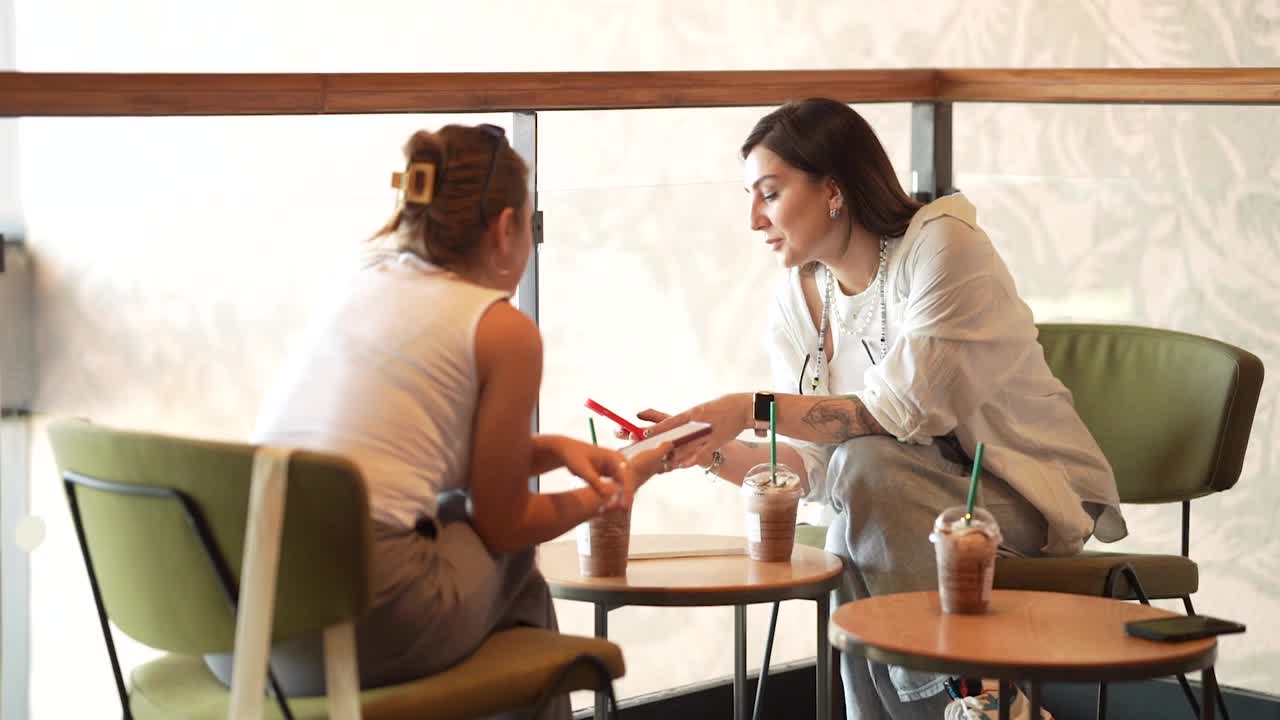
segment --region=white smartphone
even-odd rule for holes
[[[695,421],[691,421],[680,426],[620,449],[626,457],[631,458],[637,454],[658,447],[664,443],[669,442],[679,446],[705,436],[711,432],[712,426],[708,423]]]

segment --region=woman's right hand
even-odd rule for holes
[[[669,414],[653,409],[647,409],[637,413],[637,418],[644,421],[656,424],[662,422],[671,416]],[[631,433],[619,426],[614,431],[614,436],[619,439],[624,440],[632,440]]]
[[[714,451],[719,448],[709,447],[701,447],[693,454],[678,452],[673,452],[672,469],[690,467],[694,465],[705,467],[712,463]],[[667,413],[653,409],[646,409],[637,414],[638,418],[656,425],[668,420],[671,416]],[[615,432],[615,436],[621,439],[630,439],[630,434],[625,430],[619,427]]]

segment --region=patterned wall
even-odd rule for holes
[[[24,221],[39,262],[40,427],[50,416],[76,414],[110,422],[218,437],[244,437],[271,371],[315,299],[389,207],[384,176],[410,127],[441,124],[443,117],[30,120],[19,122],[19,180]],[[544,6],[513,2],[225,3],[187,7],[146,0],[102,4],[67,0],[14,0],[18,66],[25,70],[398,71],[693,69],[966,66],[1219,66],[1280,64],[1280,5],[1274,0],[1122,0],[871,3],[572,0]],[[955,111],[957,183],[972,199],[1038,317],[1117,320],[1202,333],[1250,348],[1271,365],[1280,358],[1280,293],[1270,273],[1280,262],[1280,113],[1279,109],[965,105]],[[582,435],[581,397],[594,393],[629,411],[648,405],[673,408],[763,381],[766,369],[758,347],[766,291],[775,271],[747,229],[735,147],[761,109],[544,114],[540,120],[543,199],[548,225],[542,309],[548,356],[543,418],[547,429]],[[1192,552],[1202,563],[1201,611],[1247,622],[1249,634],[1224,640],[1219,678],[1230,685],[1280,693],[1280,540],[1280,491],[1271,479],[1280,463],[1280,417],[1267,384],[1239,488],[1196,504]],[[49,538],[33,557],[32,717],[69,718],[112,703],[113,693],[64,506],[42,435],[37,433],[33,461],[34,509],[49,522]],[[627,610],[614,616],[614,636],[628,651],[630,673],[619,687],[628,696],[729,673],[732,617],[727,610]],[[733,490],[690,471],[654,481],[636,509],[638,530],[742,532]],[[1127,549],[1176,549],[1176,508],[1132,508]],[[900,105],[864,108],[905,174],[909,112]],[[812,608],[786,607],[777,658],[799,658],[812,652]],[[560,611],[566,629],[590,632],[586,609],[565,602]],[[92,168],[88,192],[63,182],[74,167]],[[86,680],[77,693],[64,692],[67,674]],[[126,644],[126,665],[149,655]],[[752,612],[753,634],[759,639],[762,615]]]

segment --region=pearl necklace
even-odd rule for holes
[[[816,393],[818,387],[822,364],[825,360],[825,339],[829,312],[834,318],[836,327],[840,329],[841,333],[860,336],[864,335],[878,311],[880,322],[880,346],[882,353],[886,346],[887,334],[887,316],[885,298],[885,284],[887,261],[887,237],[881,236],[880,240],[878,268],[876,274],[867,290],[876,289],[875,301],[868,307],[865,317],[855,318],[856,326],[852,328],[839,313],[834,301],[834,278],[829,268],[824,265],[825,279],[821,319],[818,337],[818,349],[811,386],[812,392]],[[856,315],[863,316],[862,310]]]

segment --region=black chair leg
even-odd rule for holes
[[[760,720],[762,712],[764,693],[771,657],[771,653],[780,606],[780,602],[773,602],[770,622],[768,630],[763,661],[758,677],[757,688],[752,714],[752,720]]]
[[[1213,720],[1213,709],[1215,705],[1221,709],[1225,717],[1226,709],[1220,687],[1217,683],[1214,667],[1210,666],[1202,672],[1202,676],[1204,705],[1206,709],[1204,716],[1204,720]],[[1216,703],[1210,701],[1209,695],[1216,695]]]
[[[1230,716],[1225,702],[1225,698],[1221,690],[1221,686],[1217,684],[1216,675],[1213,680],[1214,684],[1214,693],[1216,697],[1216,704],[1219,710],[1223,720],[1230,720]],[[1214,669],[1210,668],[1208,672],[1212,673]]]
[[[274,698],[281,713],[284,720],[294,720],[294,717],[288,704],[286,696],[282,690],[276,676],[268,663],[268,682],[269,680],[268,696]]]
[[[1127,564],[1121,564],[1110,569],[1105,581],[1104,596],[1114,598],[1118,597],[1116,589],[1119,579],[1123,577],[1127,582],[1131,591],[1141,604],[1151,606],[1150,600],[1142,586],[1133,567]],[[1198,720],[1201,716],[1201,708],[1196,696],[1184,674],[1178,674],[1177,678],[1187,700],[1193,711],[1194,715]],[[1189,614],[1194,614],[1189,596],[1183,596],[1183,600]],[[1100,707],[1102,706],[1104,689],[1100,686]]]
[[[1000,680],[998,684],[997,698],[999,707],[998,712],[998,720],[1010,720],[1011,716],[1011,705],[1016,696],[1013,683],[1005,680]]]
[[[576,657],[559,670],[552,680],[542,691],[529,712],[529,717],[540,717],[551,699],[565,692],[561,688],[569,674],[581,666],[586,666],[596,675],[601,686],[600,690],[606,694],[609,720],[619,720],[618,707],[611,674],[603,661],[595,656],[583,654]]]
[[[1177,678],[1188,703],[1191,707],[1196,718],[1201,718],[1200,704],[1185,675],[1186,674],[1178,674]]]
[[[1230,720],[1230,716],[1220,686],[1215,688],[1216,702],[1217,707],[1223,719],[1224,720]],[[1182,598],[1187,615],[1195,615],[1196,613],[1191,599],[1189,595],[1184,595]],[[1216,675],[1215,677],[1215,686],[1216,684]]]

